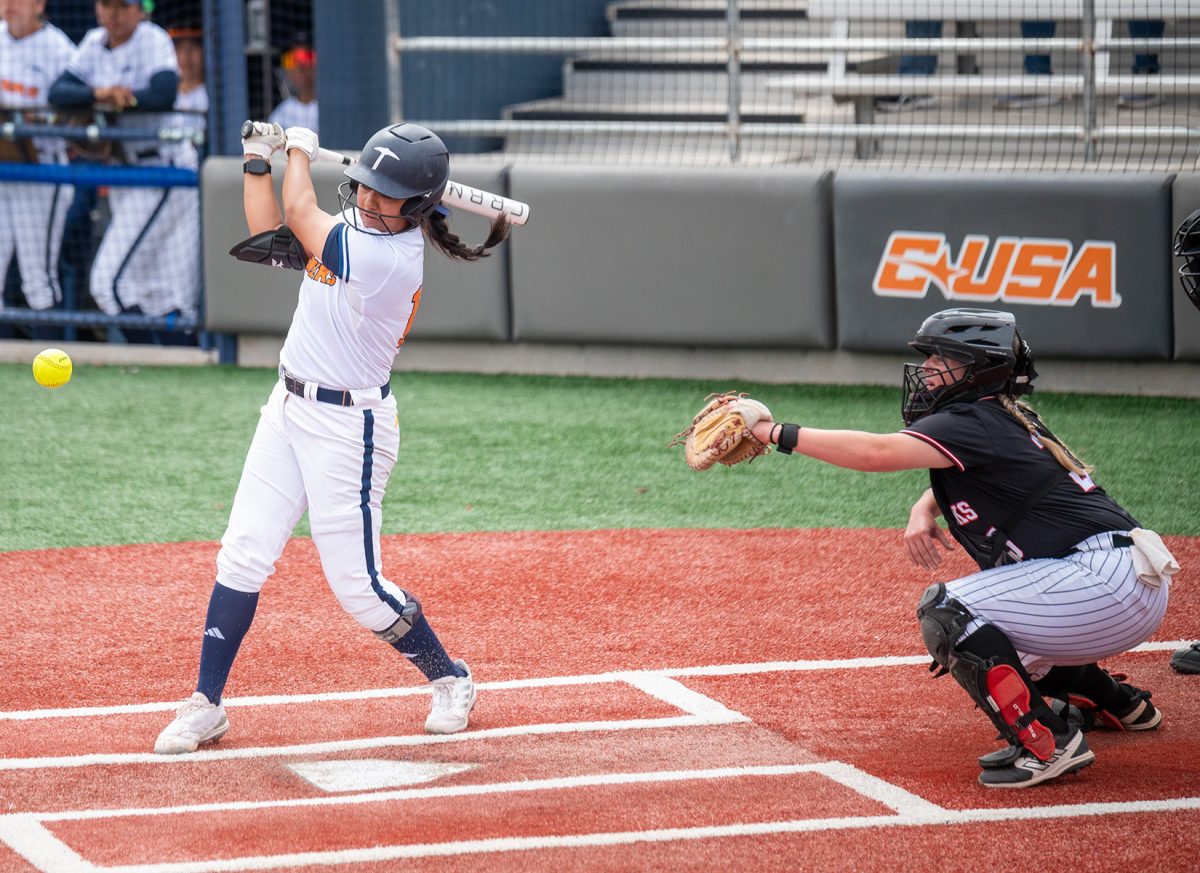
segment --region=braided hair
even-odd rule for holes
[[[1094,467],[1084,462],[1059,439],[1047,430],[1040,422],[1030,404],[1010,394],[998,394],[997,398],[1006,411],[1024,427],[1040,444],[1044,445],[1059,464],[1066,469],[1081,476],[1092,472]]]
[[[482,244],[473,246],[467,245],[450,228],[445,215],[441,211],[435,210],[422,223],[422,229],[428,239],[445,255],[453,260],[468,261],[475,261],[490,255],[488,250],[498,245],[509,237],[511,226],[505,215],[501,215],[492,222],[488,237]]]

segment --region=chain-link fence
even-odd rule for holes
[[[813,164],[846,167],[1134,170],[1194,168],[1200,141],[1200,3],[1189,0],[1017,0],[1002,4],[973,0],[625,0],[565,3],[445,0],[436,4],[400,3],[392,43],[400,59],[403,113],[469,148],[546,159],[674,164]]]

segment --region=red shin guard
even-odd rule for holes
[[[1049,761],[1055,750],[1055,741],[1051,732],[1039,721],[1033,720],[1025,727],[1018,727],[1018,720],[1030,713],[1030,690],[1017,671],[1009,665],[1001,664],[989,669],[986,676],[989,695],[996,706],[1002,719],[1016,731],[1021,743],[1042,761]]]

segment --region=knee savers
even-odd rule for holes
[[[419,601],[405,590],[405,602],[401,613],[394,624],[381,631],[374,631],[375,635],[382,640],[390,644],[395,644],[400,640],[411,630],[413,625],[421,615],[421,606]]]
[[[951,651],[966,627],[973,619],[971,613],[958,601],[948,596],[944,583],[937,583],[927,587],[918,604],[917,613],[923,638],[929,652],[936,662],[945,670],[950,670]]]
[[[1055,750],[1055,738],[1043,723],[1046,717],[1054,718],[1021,665],[1016,650],[1005,634],[993,625],[985,624],[963,639],[963,630],[975,618],[965,606],[947,594],[944,583],[929,586],[916,608],[922,634],[931,656],[962,686],[1010,744],[1025,746],[1041,760],[1048,760]]]

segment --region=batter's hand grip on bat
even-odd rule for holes
[[[441,200],[442,204],[493,219],[504,213],[510,223],[517,226],[523,226],[527,224],[530,214],[529,204],[449,180]],[[355,159],[325,148],[317,148],[316,161],[336,163],[346,166],[355,163]]]

